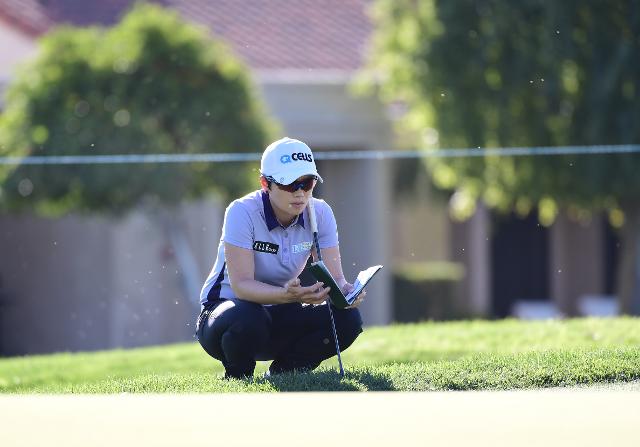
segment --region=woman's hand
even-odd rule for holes
[[[285,283],[284,287],[286,296],[288,302],[299,302],[309,304],[321,304],[327,299],[330,289],[329,287],[324,288],[322,282],[316,282],[314,285],[305,287],[300,286],[300,278],[295,278]]]
[[[352,305],[351,305],[346,308],[355,308],[359,306],[363,301],[366,295],[366,291],[362,290]],[[344,283],[342,287],[342,291],[345,296],[349,294],[354,288],[353,284],[348,283]]]

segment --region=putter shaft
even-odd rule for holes
[[[339,343],[332,310],[330,300],[327,303],[327,310],[328,308],[331,323],[335,345],[336,350],[339,363],[340,373],[340,377],[343,378],[344,376],[344,372],[343,365],[341,359],[341,354],[340,350]],[[318,237],[317,226],[313,225],[311,226],[315,227],[311,229],[313,230],[314,243],[316,250],[318,261],[322,261],[322,257],[320,248],[318,242]],[[312,223],[315,223],[315,215],[312,221]],[[313,207],[309,211],[314,212]]]

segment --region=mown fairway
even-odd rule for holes
[[[640,318],[597,319],[590,318],[560,321],[527,322],[511,320],[493,322],[473,321],[408,325],[368,328],[343,356],[347,377],[341,381],[336,372],[337,359],[329,359],[318,371],[308,374],[285,375],[263,380],[262,374],[269,364],[259,363],[254,381],[227,381],[220,378],[223,371],[221,365],[207,356],[197,343],[190,343],[141,349],[0,359],[0,393],[111,393],[134,392],[154,393],[266,391],[347,390],[499,390],[629,381],[640,379]]]

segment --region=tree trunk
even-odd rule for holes
[[[640,315],[640,206],[636,204],[630,204],[624,207],[625,221],[621,234],[621,245],[622,249],[620,267],[618,274],[618,295],[621,313],[632,315]]]
[[[196,309],[199,305],[199,297],[201,285],[201,273],[196,260],[192,249],[183,226],[180,221],[175,215],[176,209],[169,210],[161,209],[155,211],[158,216],[171,245],[181,275],[183,293],[193,305]]]
[[[199,303],[201,285],[200,280],[200,272],[192,250],[184,231],[180,226],[176,225],[169,226],[169,236],[181,273],[183,281],[183,289],[188,297],[190,302],[197,304]]]

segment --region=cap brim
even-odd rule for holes
[[[291,172],[271,175],[278,183],[282,184],[287,185],[292,183],[299,178],[304,176],[311,175],[316,177],[320,183],[323,183],[323,178],[314,170],[310,170],[301,170],[297,172]]]

